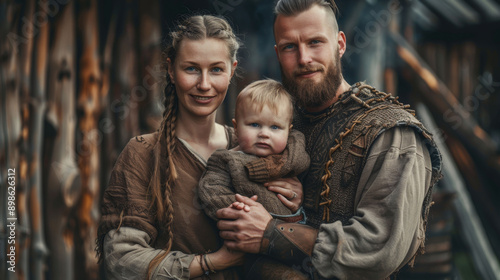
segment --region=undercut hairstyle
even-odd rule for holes
[[[238,120],[240,109],[244,106],[253,106],[259,111],[261,111],[266,104],[275,114],[279,114],[279,109],[288,105],[287,116],[291,125],[293,117],[293,99],[292,97],[280,82],[270,79],[256,81],[248,85],[241,91],[237,97],[235,108],[235,119]]]
[[[275,16],[274,19],[274,23],[276,22],[276,18],[280,15],[285,16],[294,16],[298,14],[308,10],[314,5],[324,8],[327,12],[327,14],[331,16],[333,25],[335,32],[339,31],[336,15],[338,14],[338,8],[334,0],[279,0],[276,4],[274,11]]]
[[[154,166],[148,188],[148,199],[151,204],[151,212],[159,228],[159,234],[167,235],[168,241],[162,253],[158,254],[149,264],[147,279],[150,279],[152,273],[156,267],[165,257],[171,249],[173,238],[172,230],[173,214],[173,208],[171,198],[172,188],[177,176],[176,168],[172,159],[175,148],[176,127],[176,123],[178,111],[178,99],[175,87],[170,78],[170,75],[166,74],[166,86],[164,92],[164,107],[163,118],[159,130],[158,140],[155,144],[153,153],[154,159]],[[210,38],[220,40],[227,45],[228,56],[232,63],[237,60],[237,52],[240,46],[240,42],[234,33],[229,23],[224,19],[219,17],[208,15],[195,15],[187,18],[178,23],[169,34],[170,41],[163,53],[163,61],[166,62],[168,57],[173,65],[180,49],[180,45],[183,39],[196,40],[201,40]],[[165,63],[165,67],[168,74],[168,64]]]

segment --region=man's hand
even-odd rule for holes
[[[217,225],[220,231],[221,238],[225,239],[225,245],[230,249],[238,250],[249,253],[259,253],[263,234],[267,225],[272,218],[271,216],[264,208],[261,204],[247,197],[236,194],[236,200],[250,207],[250,212],[239,210],[231,206],[218,210],[216,214],[218,219],[220,219]]]
[[[294,213],[299,209],[302,202],[303,194],[303,190],[301,182],[295,177],[292,178],[285,178],[277,179],[273,181],[265,183],[264,185],[269,190],[276,193],[281,202]]]

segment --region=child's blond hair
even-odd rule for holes
[[[288,104],[289,122],[291,123],[293,116],[293,100],[291,96],[280,82],[270,79],[265,79],[253,82],[245,87],[239,94],[237,97],[235,109],[235,119],[238,120],[238,113],[240,106],[248,106],[248,104],[252,104],[257,110],[261,111],[266,104],[272,111],[277,114],[279,113],[279,109]]]

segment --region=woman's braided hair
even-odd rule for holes
[[[160,126],[158,139],[154,147],[154,168],[148,190],[148,196],[151,201],[151,209],[161,233],[167,234],[168,241],[164,249],[164,253],[159,254],[150,262],[148,270],[148,280],[157,265],[161,262],[171,249],[173,240],[172,228],[173,216],[174,212],[171,197],[172,188],[177,176],[176,168],[172,160],[172,156],[175,149],[176,122],[178,110],[178,99],[175,86],[170,77],[167,70],[166,81],[163,118]],[[223,41],[227,44],[229,57],[232,62],[236,61],[236,57],[240,44],[231,27],[227,21],[218,17],[207,15],[198,15],[187,18],[179,23],[169,35],[171,41],[164,51],[163,58],[165,62],[168,57],[172,63],[169,65],[174,65],[179,49],[180,44],[183,39],[198,40],[209,38],[219,39]]]

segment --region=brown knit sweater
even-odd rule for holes
[[[282,215],[288,215],[293,214],[278,198],[275,193],[268,190],[261,184],[275,179],[295,176],[304,171],[309,167],[309,157],[305,150],[305,141],[304,136],[300,131],[292,130],[289,135],[287,147],[283,153],[262,158],[244,153],[239,151],[218,150],[212,154],[207,163],[207,169],[200,181],[198,190],[204,209],[208,216],[216,220],[215,214],[218,209],[225,208],[235,201],[234,195],[237,193],[249,197],[254,195],[258,195],[258,200],[271,214]]]

